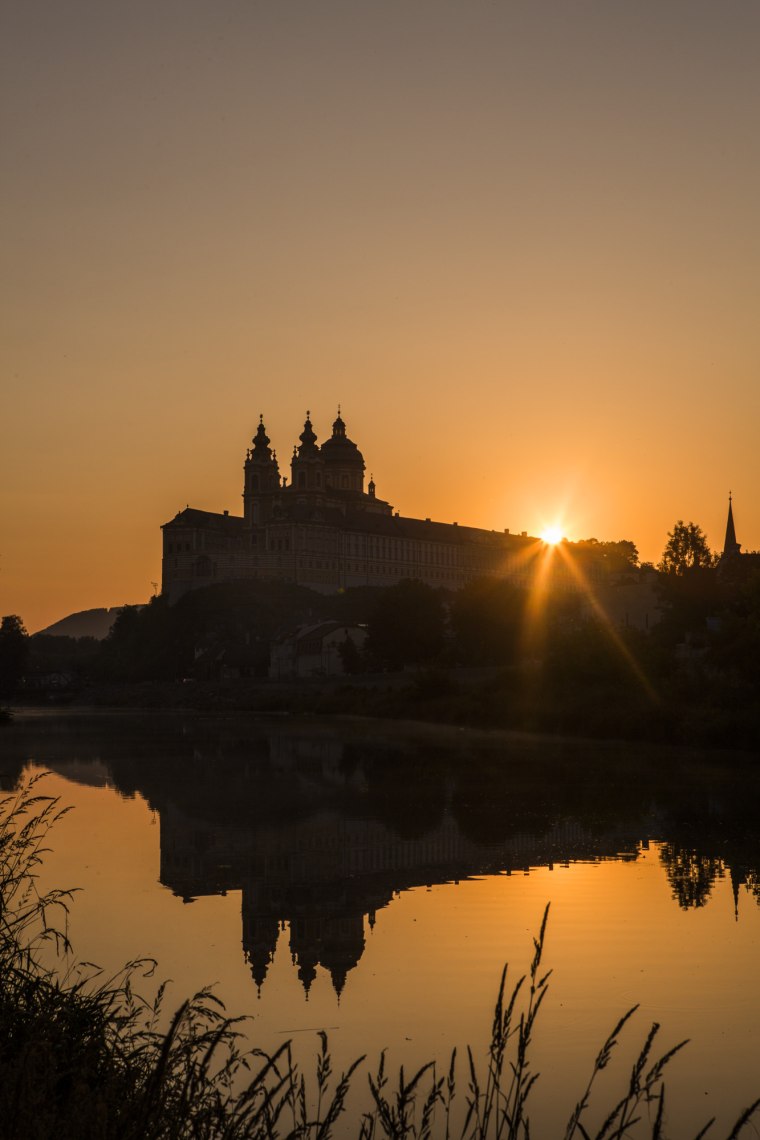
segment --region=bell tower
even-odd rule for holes
[[[260,415],[258,428],[252,440],[253,447],[248,449],[244,465],[244,518],[249,525],[256,525],[264,521],[270,511],[264,509],[266,501],[260,497],[277,492],[280,486],[280,477],[276,454],[272,452],[263,421],[263,415]]]
[[[291,487],[295,492],[314,491],[323,491],[323,462],[320,449],[316,442],[317,438],[310,419],[310,413],[307,409],[304,429],[300,436],[300,446],[295,446],[291,463]]]

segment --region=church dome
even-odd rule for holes
[[[363,471],[365,465],[363,457],[356,444],[347,437],[345,424],[341,417],[339,408],[337,417],[333,424],[332,436],[322,444],[321,453],[326,464],[360,467]]]

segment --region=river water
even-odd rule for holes
[[[365,722],[268,721],[179,715],[40,713],[24,713],[0,733],[0,776],[7,791],[28,773],[46,769],[43,788],[75,809],[56,825],[42,872],[43,886],[78,887],[69,927],[76,955],[113,971],[129,959],[149,955],[159,960],[158,976],[171,979],[170,1002],[213,982],[231,1013],[250,1015],[250,1040],[269,1051],[290,1037],[306,1061],[317,1052],[316,1030],[327,1030],[337,1066],[363,1053],[374,1063],[385,1048],[391,1068],[447,1061],[453,1046],[484,1054],[501,967],[508,961],[513,980],[527,969],[545,905],[550,904],[544,962],[553,972],[535,1035],[532,1064],[541,1075],[531,1098],[536,1137],[561,1134],[602,1040],[625,1009],[639,1005],[612,1067],[603,1074],[598,1111],[608,1107],[652,1021],[661,1023],[662,1050],[687,1037],[690,1045],[673,1061],[667,1078],[670,1136],[690,1136],[713,1115],[718,1137],[760,1091],[760,769],[747,757],[593,743],[565,742]]]

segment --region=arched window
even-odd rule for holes
[[[298,488],[303,490],[306,486],[306,473],[303,471],[298,471]]]

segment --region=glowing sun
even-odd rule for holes
[[[543,530],[540,536],[543,542],[549,545],[555,545],[562,541],[563,535],[561,529],[555,526],[549,526]]]

